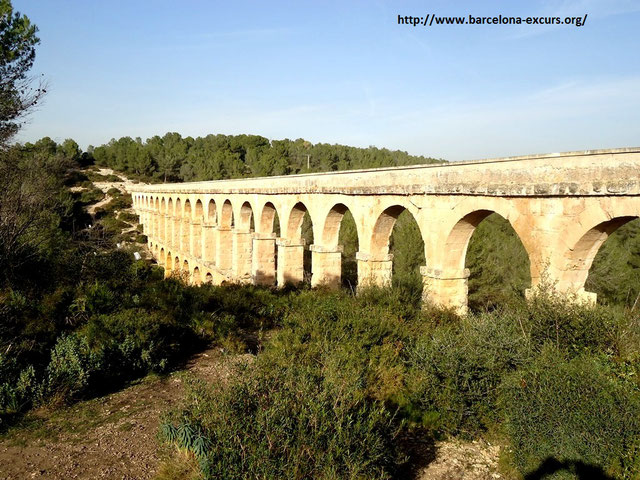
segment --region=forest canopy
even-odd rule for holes
[[[443,162],[435,158],[411,155],[406,152],[374,147],[363,148],[323,143],[313,144],[303,139],[291,140],[270,140],[260,135],[208,135],[204,137],[182,137],[179,133],[171,132],[161,137],[157,135],[144,141],[140,138],[124,137],[112,140],[104,145],[89,148],[97,164],[130,174],[142,180],[155,182],[216,180],[230,178],[253,177],[367,168],[399,166]]]

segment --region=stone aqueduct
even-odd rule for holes
[[[311,250],[312,285],[340,286],[341,256],[338,234],[345,211],[350,210],[357,227],[359,249],[357,253],[358,285],[390,285],[393,259],[389,252],[390,235],[398,215],[407,209],[416,220],[424,240],[426,265],[421,267],[426,299],[462,311],[466,310],[468,270],[464,268],[467,246],[476,226],[491,213],[497,213],[509,221],[528,253],[533,289],[545,280],[578,301],[595,302],[595,294],[583,290],[589,269],[600,246],[613,231],[640,215],[640,148],[624,148],[416,166],[220,181],[136,186],[130,190],[151,251],[168,276],[174,271],[183,271],[193,283],[226,281],[278,286],[302,281],[304,248]],[[301,238],[301,225],[306,211],[312,219],[314,244],[306,246]],[[280,223],[280,237],[273,232],[276,212]]]

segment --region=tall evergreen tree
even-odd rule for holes
[[[31,23],[28,17],[14,11],[10,0],[0,0],[0,146],[5,146],[10,139],[18,130],[21,124],[19,120],[35,106],[46,91],[41,83],[38,87],[32,87],[32,79],[27,75],[35,59],[35,46],[39,43],[39,39],[36,35],[37,27]]]

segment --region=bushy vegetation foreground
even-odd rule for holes
[[[522,474],[545,471],[549,464],[569,465],[548,478],[573,478],[576,465],[613,478],[637,478],[640,473],[640,393],[638,379],[638,318],[607,306],[590,309],[573,306],[545,296],[501,310],[458,318],[450,312],[412,307],[393,291],[369,291],[355,297],[343,292],[304,291],[290,296],[282,312],[280,299],[273,298],[274,310],[281,311],[280,329],[251,364],[241,365],[228,383],[212,385],[193,380],[186,404],[168,415],[162,431],[165,439],[196,454],[205,478],[406,478],[416,459],[409,439],[457,435],[468,439],[486,435],[506,444],[504,462]]]

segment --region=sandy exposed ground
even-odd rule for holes
[[[164,378],[148,377],[124,389],[108,395],[79,403],[71,407],[52,412],[44,410],[33,412],[26,418],[24,427],[12,430],[0,438],[0,480],[19,480],[38,478],[55,480],[78,479],[103,479],[145,480],[153,478],[158,468],[164,448],[157,439],[162,414],[179,404],[183,396],[183,373],[175,373]],[[186,371],[208,381],[223,381],[229,374],[231,364],[246,360],[251,355],[225,356],[217,349],[211,349],[195,356],[190,362]]]

